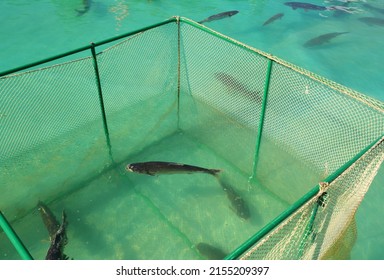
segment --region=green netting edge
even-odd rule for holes
[[[374,109],[384,113],[384,103],[378,100],[371,98],[353,90],[292,64],[272,55],[244,44],[187,18],[176,16],[165,21],[140,29],[117,36],[70,51],[45,59],[6,71],[0,73],[0,77],[6,76],[17,72],[69,56],[86,50],[90,50],[94,52],[94,48],[127,37],[167,24],[174,22],[178,24],[181,22],[188,24],[235,45],[239,46],[246,50],[260,55],[268,59],[291,69],[314,80],[326,85],[359,101]],[[284,220],[317,194],[320,190],[319,184],[310,191],[290,207],[248,240],[241,246],[224,259],[235,259],[245,252],[248,248],[259,240]],[[377,140],[361,152],[335,172],[328,177],[325,181],[329,183],[335,179],[355,162],[360,157],[380,140]],[[24,258],[28,259],[27,254]],[[15,233],[14,237],[18,238]],[[180,36],[180,28],[178,32]],[[381,141],[384,140],[380,136]]]
[[[249,46],[234,39],[209,28],[205,26],[194,21],[184,17],[180,17],[180,22],[184,22],[208,33],[240,47],[246,50],[260,55],[277,63],[293,70],[301,74],[319,82],[326,85],[331,88],[337,91],[345,94],[355,99],[357,99],[368,106],[384,113],[384,103],[380,101],[353,90],[326,78],[286,61],[275,56],[257,49]]]
[[[225,258],[227,260],[233,260],[238,258],[270,232],[277,226],[291,215],[307,202],[318,194],[322,191],[319,183],[314,187],[306,194],[297,201],[273,220],[245,242]],[[377,139],[361,151],[354,157],[325,179],[324,182],[329,184],[332,182],[342,174],[349,168],[361,157],[367,152],[371,149],[379,144],[384,141],[384,134]]]
[[[88,50],[90,50],[94,47],[96,47],[116,41],[145,31],[164,25],[169,23],[178,21],[178,17],[173,17],[167,20],[150,26],[120,35],[104,40],[85,46],[60,54],[35,62],[9,70],[0,73],[0,77],[1,77],[17,72],[40,65],[72,55],[78,53]]]
[[[336,90],[359,100],[369,106],[384,113],[384,103],[380,101],[362,94],[356,91],[339,84],[331,80],[327,79],[305,69],[288,62],[270,54],[249,46],[209,28],[190,19],[178,16],[174,16],[169,19],[159,23],[140,29],[120,35],[85,46],[45,59],[6,71],[0,73],[0,77],[5,76],[20,71],[39,65],[43,64],[90,49],[92,48],[92,44],[96,47],[146,31],[169,23],[175,22],[179,24],[181,22],[188,24],[238,46],[276,62],[280,64],[328,86]]]

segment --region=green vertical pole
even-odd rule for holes
[[[33,260],[33,258],[24,245],[21,240],[11,226],[1,211],[0,212],[0,226],[3,230],[23,260]]]
[[[180,17],[176,17],[176,23],[178,26],[178,35],[177,33],[178,39],[178,54],[177,77],[178,75],[177,80],[178,78],[177,85],[177,129],[180,130],[180,83],[181,85],[180,76],[181,70],[180,66],[181,62],[180,43],[181,39],[180,26]]]
[[[106,116],[105,109],[102,92],[99,70],[97,61],[97,57],[95,49],[95,44],[91,42],[91,50],[94,64],[95,74],[98,90],[100,106],[103,120],[104,131],[108,148],[110,157],[113,164],[114,161],[112,155],[112,151],[110,139]]]
[[[270,58],[268,61],[266,77],[265,81],[263,99],[262,106],[260,114],[260,118],[259,122],[258,131],[256,142],[255,153],[253,165],[253,170],[252,175],[249,179],[249,181],[251,181],[255,179],[257,166],[259,158],[259,154],[261,141],[263,127],[264,123],[266,108],[267,102],[267,98],[269,89],[271,74],[273,61]]]

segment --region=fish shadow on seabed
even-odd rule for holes
[[[250,196],[245,194],[245,192],[249,192],[251,190],[247,189],[246,191],[239,191],[232,186],[231,183],[222,176],[218,175],[216,177],[220,186],[225,193],[227,198],[230,203],[229,207],[231,211],[237,215],[243,222],[259,222],[260,218],[261,218],[258,213],[253,206],[254,204],[249,201]],[[246,199],[243,198],[246,197]]]
[[[212,260],[223,260],[228,254],[221,249],[215,246],[209,244],[207,243],[201,242],[196,245],[195,246],[195,247],[201,256],[202,255],[205,259]]]
[[[210,169],[197,166],[189,165],[181,163],[172,162],[156,161],[149,161],[147,162],[142,162],[130,163],[126,165],[126,171],[134,173],[140,173],[148,176],[156,176],[166,174],[181,174],[204,173],[208,174],[212,176],[217,179],[219,184],[225,193],[230,203],[230,209],[239,217],[244,220],[250,220],[251,216],[250,204],[245,200],[235,188],[231,186],[231,184],[221,176],[222,170],[218,169]]]

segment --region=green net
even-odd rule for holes
[[[44,257],[48,245],[40,242],[47,235],[36,208],[38,201],[43,201],[59,214],[65,207],[69,221],[67,253],[77,259],[196,259],[219,258],[264,259],[318,259],[346,258],[356,238],[355,213],[383,159],[383,104],[347,88],[238,42],[185,18],[173,18],[160,24],[91,45],[43,62],[58,63],[35,69],[27,71],[23,68],[0,74],[0,191],[0,208],[35,259]],[[127,163],[154,160],[180,162],[222,170],[217,178],[204,174],[153,176],[129,173],[124,168]],[[0,233],[0,258],[17,258],[15,251],[4,234]]]
[[[358,207],[384,158],[383,144],[384,138],[381,138],[373,147],[330,183],[320,183],[320,192],[302,206],[274,229],[261,239],[240,257],[242,259],[348,259],[350,251],[354,244],[357,236],[354,216]]]
[[[114,160],[119,161],[126,159],[128,155],[140,151],[144,147],[174,132],[177,122],[177,64],[177,25],[173,23],[156,28],[133,36],[127,40],[107,49],[98,55],[99,67],[106,112],[112,145]],[[147,120],[157,119],[156,123]],[[128,145],[134,143],[136,145]]]
[[[1,207],[4,212],[11,216],[19,216],[23,209],[30,209],[36,205],[36,201],[25,199],[30,197],[39,197],[42,193],[51,199],[69,191],[75,182],[88,179],[82,176],[86,173],[90,176],[108,163],[108,152],[102,127],[100,105],[98,99],[94,95],[97,90],[91,58],[86,58],[80,60],[1,78],[0,91],[0,101],[2,108],[0,152],[1,170]],[[77,173],[79,169],[88,171],[83,174]],[[88,159],[94,155],[94,159],[91,164]]]

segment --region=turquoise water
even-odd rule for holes
[[[155,142],[143,147],[120,163],[102,171],[94,171],[95,176],[81,181],[74,186],[75,178],[68,179],[58,187],[54,182],[63,174],[76,174],[75,170],[98,169],[97,166],[87,166],[87,163],[101,162],[105,151],[98,143],[87,143],[87,149],[79,150],[77,146],[66,146],[70,139],[64,140],[46,148],[44,153],[38,150],[27,153],[23,156],[29,167],[16,183],[9,176],[0,179],[8,185],[21,186],[18,192],[12,191],[16,198],[10,193],[0,199],[1,204],[5,206],[10,199],[24,202],[10,205],[5,209],[8,217],[16,218],[13,224],[15,229],[35,259],[44,259],[49,244],[48,235],[36,206],[36,198],[43,197],[58,218],[65,208],[68,222],[68,243],[65,252],[70,258],[78,259],[206,259],[197,249],[197,244],[204,243],[215,246],[228,254],[280,213],[307,191],[308,181],[315,182],[319,175],[307,169],[307,167],[276,147],[265,142],[263,150],[275,159],[269,163],[276,165],[272,173],[251,184],[248,181],[247,171],[240,167],[246,162],[251,163],[254,155],[248,150],[254,141],[254,132],[240,125],[236,126],[226,120],[223,115],[207,111],[202,104],[199,108],[199,118],[211,120],[209,126],[196,128],[187,126],[183,132],[175,131]],[[132,162],[154,160],[158,160],[181,161],[222,170],[219,179],[208,174],[184,174],[151,176],[125,172],[125,164]],[[222,181],[232,187],[249,208],[249,218],[243,219],[239,216],[223,190]],[[294,185],[297,189],[291,193],[275,193],[261,184],[273,178],[285,178],[280,184]],[[0,235],[1,259],[17,259],[18,255],[6,240],[5,235]],[[231,149],[225,154],[220,154],[216,147],[217,143],[229,143],[231,139],[236,142],[236,149]],[[99,127],[94,127],[85,132],[80,131],[71,139],[92,139]],[[32,177],[36,177],[38,187],[34,193],[24,187],[28,181],[32,186]],[[288,176],[288,169],[296,171],[301,176]],[[164,132],[164,128],[158,128],[153,131],[155,135]],[[45,159],[53,159],[52,164],[40,162]],[[23,166],[13,166],[12,170],[23,170]],[[43,174],[39,179],[36,175],[36,168]],[[64,167],[65,163],[78,164],[72,167]],[[72,162],[68,159],[76,154],[77,159]],[[175,117],[171,113],[168,117],[172,120]],[[281,168],[289,163],[289,168]],[[222,133],[223,129],[227,129],[227,133]],[[215,143],[209,143],[214,137]],[[47,178],[45,174],[53,174]],[[238,161],[228,159],[238,158]]]
[[[283,4],[284,1],[174,1],[92,1],[89,11],[80,16],[75,10],[84,8],[81,0],[62,1],[58,0],[44,1],[0,1],[0,15],[6,27],[0,31],[0,71],[19,66],[28,63],[116,35],[135,30],[144,26],[162,21],[174,15],[181,15],[196,20],[201,20],[213,14],[228,10],[240,10],[239,14],[231,18],[205,23],[210,27],[261,50],[271,53],[314,72],[380,100],[384,100],[382,90],[384,83],[382,76],[384,68],[382,64],[384,42],[381,38],[384,34],[384,26],[370,26],[360,21],[359,17],[384,17],[380,12],[365,9],[362,13],[352,14],[328,12],[319,13],[314,11],[293,10]],[[358,238],[352,252],[352,259],[383,259],[384,229],[377,214],[384,210],[380,200],[384,196],[383,191],[384,175],[382,169],[357,213]],[[302,46],[306,41],[324,33],[345,31],[350,32],[333,39],[330,43],[309,49]],[[285,13],[283,18],[263,27],[265,20],[277,13]],[[384,8],[382,1],[367,1],[374,6]],[[321,1],[310,1],[322,5],[332,5]],[[352,3],[351,7],[361,7],[360,3]],[[195,242],[205,241],[196,237]],[[122,256],[130,259],[135,256]],[[59,205],[56,210],[60,211]]]
[[[83,9],[82,0],[72,0],[64,1],[54,0],[32,1],[5,1],[0,2],[1,19],[5,27],[0,32],[1,43],[0,48],[0,71],[31,62],[94,42],[162,21],[174,15],[181,15],[199,21],[213,14],[228,10],[240,10],[239,14],[222,20],[209,22],[205,25],[257,48],[273,54],[380,100],[384,100],[381,90],[384,84],[381,74],[384,70],[382,49],[384,44],[383,40],[384,26],[368,25],[360,21],[359,17],[384,17],[381,13],[362,7],[360,2],[349,5],[366,10],[358,14],[338,13],[327,11],[320,14],[316,11],[293,10],[282,4],[286,1],[264,1],[260,0],[236,1],[169,1],[162,0],[142,1],[106,0],[102,1],[92,0],[89,11],[79,17],[76,9]],[[326,32],[350,32],[334,39],[328,44],[321,45],[312,49],[306,49],[302,45],[308,40]],[[263,27],[262,24],[275,13],[284,13],[283,18]],[[383,8],[384,4],[379,0],[366,2],[376,7]],[[311,3],[329,6],[335,4],[316,0]],[[336,5],[341,3],[335,0]]]

